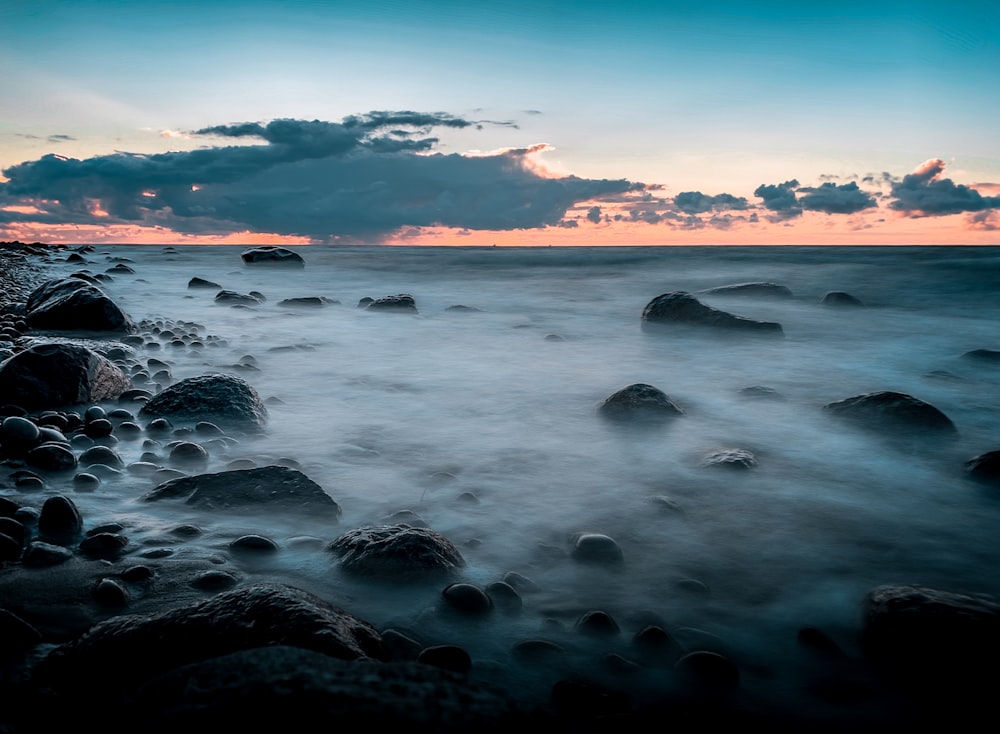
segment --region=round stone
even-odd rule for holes
[[[574,560],[587,563],[610,564],[617,564],[623,562],[623,554],[616,541],[606,535],[597,533],[585,533],[578,536],[573,546],[571,555]]]

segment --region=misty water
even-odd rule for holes
[[[301,248],[307,266],[300,270],[245,266],[239,247],[102,247],[87,256],[93,273],[126,256],[136,272],[103,285],[133,318],[198,324],[206,347],[163,345],[138,355],[167,361],[174,380],[217,371],[241,375],[268,401],[268,429],[225,450],[213,444],[210,472],[247,457],[261,465],[290,458],[340,504],[344,512],[336,524],[264,511],[259,516],[204,514],[173,503],[138,501],[153,484],[126,473],[89,494],[73,494],[86,519],[122,522],[134,553],[165,546],[170,527],[196,523],[206,534],[168,546],[175,557],[217,554],[247,579],[267,578],[305,587],[378,627],[408,630],[426,644],[457,643],[471,652],[475,668],[543,691],[552,677],[512,659],[509,647],[518,640],[543,637],[565,645],[575,669],[624,690],[674,686],[669,669],[645,674],[610,673],[601,656],[612,651],[632,659],[631,636],[653,617],[693,646],[725,650],[739,665],[749,694],[825,706],[801,693],[803,658],[795,635],[802,626],[820,627],[854,657],[863,595],[884,583],[913,583],[972,593],[1000,593],[1000,496],[964,477],[963,461],[1000,445],[1000,369],[961,358],[969,349],[1000,349],[1000,250],[993,248]],[[535,583],[520,612],[470,620],[442,609],[441,583],[402,585],[347,577],[323,546],[347,530],[377,523],[407,509],[457,544],[468,565],[456,578],[483,586],[514,570]],[[792,299],[699,295],[705,303],[742,315],[781,323],[785,337],[728,339],[696,332],[643,332],[639,318],[645,304],[659,294],[753,281],[777,282],[793,291]],[[908,393],[936,406],[953,420],[960,435],[950,442],[894,436],[838,421],[821,409],[825,403],[880,389]],[[664,425],[624,426],[603,421],[595,408],[606,396],[631,383],[650,383],[667,393],[686,413]],[[584,532],[605,533],[619,543],[625,563],[611,568],[575,562],[569,555],[573,535]],[[278,553],[256,561],[226,555],[227,542],[247,531],[267,535],[281,547]],[[214,292],[187,288],[196,275],[238,292],[260,291],[268,300],[252,309],[215,304]],[[622,627],[620,636],[594,641],[572,630],[578,616],[596,608],[610,613]],[[759,464],[747,472],[702,466],[705,453],[723,447],[752,450]],[[420,314],[370,312],[356,307],[360,298],[411,293]],[[866,308],[833,308],[820,304],[825,292],[838,290],[859,298]],[[321,308],[287,308],[279,300],[321,295],[341,302]],[[126,462],[136,461],[145,449],[139,439],[116,446]],[[780,399],[751,399],[740,390],[758,384],[775,390]],[[81,266],[57,261],[52,276],[72,273]],[[237,367],[249,354],[257,369]]]

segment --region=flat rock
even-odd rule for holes
[[[195,422],[205,420],[214,422],[222,426],[254,431],[261,430],[266,422],[267,412],[262,400],[254,388],[243,379],[232,375],[217,373],[192,377],[175,383],[147,401],[138,415],[148,417],[166,417],[173,421],[184,420]]]
[[[374,627],[319,598],[300,589],[278,584],[258,584],[225,591],[199,603],[152,614],[116,616],[99,623],[81,636],[52,650],[33,671],[37,683],[81,695],[98,690],[107,691],[123,685],[134,685],[184,665],[252,648],[281,645],[305,648],[330,657],[346,660],[387,658],[384,647]],[[238,668],[233,675],[243,676],[248,671]]]
[[[760,321],[726,312],[701,303],[696,297],[686,292],[679,291],[662,294],[650,301],[645,307],[642,313],[642,326],[679,325],[705,327],[715,330],[732,332],[755,333],[776,336],[784,334],[781,325],[775,322]]]
[[[241,256],[244,263],[250,265],[272,265],[301,268],[305,265],[303,258],[297,253],[287,248],[268,246],[263,246],[244,251]]]
[[[132,386],[129,378],[111,361],[86,347],[73,344],[51,343],[37,345],[21,352],[0,364],[0,404],[13,404],[29,410],[36,410],[116,399]]]
[[[947,416],[934,406],[910,395],[891,391],[881,391],[858,395],[825,405],[824,410],[830,413],[874,429],[885,428],[908,430],[930,431],[953,434],[957,432],[953,423]]]
[[[219,472],[174,478],[159,485],[141,498],[148,502],[169,499],[182,500],[188,505],[208,510],[231,509],[268,508],[322,515],[326,517],[338,517],[341,512],[339,505],[319,485],[297,470],[282,466],[268,466],[257,468]]]
[[[187,287],[190,289],[221,289],[221,285],[209,280],[198,277],[192,277],[189,281]]]
[[[376,578],[397,579],[410,579],[450,572],[465,565],[465,561],[457,549],[446,537],[431,529],[399,524],[390,526],[367,526],[347,532],[326,547],[337,556],[344,571]]]

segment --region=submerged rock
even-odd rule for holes
[[[773,298],[792,298],[793,294],[790,289],[785,286],[770,282],[749,282],[709,288],[699,292],[709,295],[738,295],[759,296]]]
[[[243,379],[232,375],[217,373],[198,376],[182,380],[167,388],[147,401],[140,411],[140,416],[151,417],[164,417],[174,420],[187,420],[193,422],[208,420],[224,426],[256,431],[262,429],[267,419],[267,412],[262,400],[254,388]]]
[[[324,491],[322,487],[297,470],[277,465],[257,468],[227,471],[174,478],[159,485],[141,498],[146,502],[168,499],[184,500],[185,504],[205,509],[258,508],[268,510],[294,511],[329,517],[339,517],[341,510],[337,502]]]
[[[17,354],[0,364],[0,404],[12,404],[30,410],[98,402],[117,398],[132,386],[130,380],[113,362],[85,347],[73,344],[52,343],[38,345]]]
[[[662,391],[654,386],[642,383],[636,383],[622,388],[608,397],[599,405],[598,410],[603,417],[613,420],[625,421],[640,419],[661,419],[684,415],[684,411]]]
[[[864,307],[864,303],[857,298],[845,292],[839,291],[832,291],[825,294],[822,300],[822,305],[831,307],[852,308]]]
[[[413,296],[406,294],[397,294],[376,299],[369,302],[366,307],[367,310],[409,312],[416,313],[417,309]]]
[[[303,268],[305,264],[303,259],[298,253],[284,247],[264,246],[245,251],[240,255],[244,263],[250,265],[274,265],[290,267]]]
[[[891,391],[882,391],[858,395],[825,405],[823,410],[873,429],[884,428],[911,430],[925,430],[943,433],[957,433],[955,426],[947,416],[934,406],[910,395]]]
[[[221,285],[209,280],[198,277],[193,277],[189,280],[187,288],[192,289],[221,289]]]
[[[705,467],[719,467],[734,470],[747,470],[757,466],[757,459],[751,451],[741,448],[718,448],[707,453],[702,457],[701,465]]]
[[[997,484],[1000,485],[1000,450],[993,450],[979,455],[969,460],[965,464],[965,470],[971,477],[980,481]]]
[[[391,526],[369,526],[347,532],[331,543],[327,548],[339,558],[341,566],[345,571],[375,578],[408,579],[449,572],[464,566],[465,562],[458,550],[446,537],[430,529],[399,524]]]
[[[784,335],[781,325],[775,322],[760,321],[719,310],[702,303],[690,293],[678,291],[657,296],[646,305],[642,313],[642,327],[664,325],[682,325],[706,327],[722,331],[747,332],[775,335]]]

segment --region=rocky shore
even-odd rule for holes
[[[102,291],[100,277],[47,278],[45,261],[81,253],[37,244],[0,243],[0,288],[5,295],[0,338],[0,613],[0,733],[47,731],[94,717],[102,725],[134,725],[153,732],[235,725],[259,731],[289,724],[403,725],[407,731],[688,731],[757,725],[770,731],[893,731],[970,724],[990,710],[1000,652],[1000,601],[956,591],[897,584],[874,587],[858,604],[857,646],[846,649],[828,631],[802,624],[796,642],[800,667],[793,696],[812,705],[789,707],[747,685],[747,675],[767,678],[721,640],[697,629],[675,629],[654,613],[635,610],[627,619],[600,609],[582,610],[571,630],[552,625],[552,635],[521,639],[503,660],[483,661],[421,629],[380,628],[352,613],[350,604],[323,597],[307,583],[245,570],[278,548],[265,531],[243,533],[209,555],[168,552],[204,531],[181,520],[150,542],[136,543],[122,524],[82,514],[73,494],[91,492],[110,477],[132,476],[150,483],[135,499],[141,506],[196,508],[238,517],[247,510],[301,517],[304,524],[340,518],[341,506],[290,457],[265,457],[206,472],[209,450],[267,430],[268,408],[250,382],[239,375],[212,373],[179,381],[146,345],[162,337],[212,342],[195,324],[136,322]],[[462,549],[409,514],[376,526],[342,528],[331,542],[305,533],[298,541],[326,554],[346,574],[378,584],[426,584],[440,589],[440,614],[472,626],[487,618],[517,619],[534,581],[514,572],[480,586],[456,575],[467,565]],[[824,406],[831,415],[878,430],[945,440],[956,429],[936,407],[904,393],[885,391],[850,397]],[[780,335],[780,324],[748,320],[704,306],[687,292],[653,298],[641,317],[652,338],[675,326]],[[685,421],[685,409],[655,386],[635,383],[610,394],[597,413],[617,425]],[[568,554],[581,567],[614,571],[623,561],[617,541],[598,532],[575,536]],[[750,450],[734,446],[705,454],[703,465],[747,472],[758,462]],[[250,267],[302,267],[300,256],[262,247],[242,255]],[[996,452],[988,452],[954,471],[994,486],[998,480]],[[369,299],[369,308],[416,311],[411,295]],[[142,441],[143,459],[126,463],[116,447],[126,441]]]

